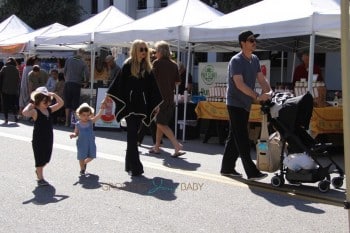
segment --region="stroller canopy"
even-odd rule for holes
[[[284,103],[283,103],[281,108],[278,113],[278,120],[287,128],[292,131],[296,128],[302,127],[306,130],[309,129],[309,125],[311,118],[313,110],[313,97],[308,91],[306,94],[299,96],[285,99]],[[271,100],[277,104],[276,101],[282,101],[277,98],[274,98]]]

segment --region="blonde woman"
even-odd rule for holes
[[[158,111],[159,106],[162,101],[160,93],[152,72],[152,68],[150,60],[149,48],[145,42],[141,40],[135,40],[131,46],[129,58],[126,59],[117,78],[116,77],[108,90],[105,101],[109,98],[113,99],[116,104],[116,118],[119,123],[121,119],[125,118],[127,125],[127,146],[125,162],[125,169],[131,176],[139,176],[143,174],[143,166],[140,160],[137,142],[137,135],[139,128],[142,123],[148,126],[155,117]]]

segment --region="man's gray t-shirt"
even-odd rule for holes
[[[87,64],[79,57],[75,56],[76,57],[71,57],[67,59],[65,65],[64,70],[65,82],[72,82],[80,84],[84,81],[89,81],[89,72]]]
[[[230,61],[228,65],[228,79],[227,81],[228,85],[227,96],[227,100],[226,104],[230,106],[239,107],[244,109],[249,112],[251,107],[252,101],[253,101],[251,97],[245,94],[239,90],[236,86],[233,81],[233,75],[242,75],[244,83],[249,87],[254,90],[255,88],[255,84],[257,76],[257,73],[261,71],[260,68],[260,64],[259,60],[257,56],[253,54],[251,60],[246,59],[241,51],[239,53],[233,56]]]

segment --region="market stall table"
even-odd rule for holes
[[[310,122],[310,126],[311,136],[315,137],[322,134],[343,134],[343,122],[342,107],[335,107],[332,106],[328,107],[314,107],[312,117]],[[226,103],[222,102],[216,102],[200,101],[195,109],[196,114],[198,119],[219,120],[229,120]],[[253,104],[250,113],[249,122],[261,122],[261,113],[260,109],[261,105],[257,104]]]
[[[221,102],[199,101],[195,109],[196,114],[198,119],[204,119],[209,120],[209,125],[206,131],[205,136],[203,142],[206,143],[213,134],[213,131],[217,131],[217,135],[219,138],[219,143],[223,145],[225,140],[228,132],[228,126],[227,122],[229,119],[226,104],[227,103]],[[255,123],[260,123],[262,119],[261,112],[261,105],[257,104],[253,104],[251,108],[249,119],[250,125],[250,131],[249,129],[250,139],[255,142],[260,134],[260,124],[257,128]]]
[[[320,134],[343,134],[343,114],[342,107],[335,107],[331,106],[329,107],[321,107],[323,108],[314,107],[310,125],[311,136],[315,137]]]
[[[197,113],[197,118],[203,119],[216,120],[229,120],[226,103],[222,102],[199,101],[195,109],[196,115]],[[251,108],[249,119],[249,122],[261,122],[262,118],[261,113],[261,105],[257,104],[253,104]]]

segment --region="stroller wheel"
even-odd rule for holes
[[[271,183],[273,187],[278,187],[282,186],[285,182],[284,178],[280,176],[275,176],[271,178]]]
[[[336,188],[340,188],[343,184],[343,182],[344,178],[342,177],[336,177],[332,178],[331,182],[334,187]]]
[[[325,193],[329,191],[330,189],[330,181],[326,180],[322,180],[324,181],[320,181],[318,185],[318,188],[320,192]]]

